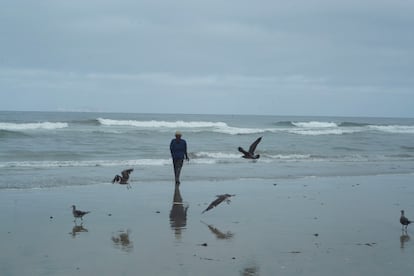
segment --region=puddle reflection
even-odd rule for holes
[[[252,276],[259,275],[259,268],[256,266],[252,266],[254,267],[249,267],[245,268],[241,271],[240,275],[245,276]]]
[[[73,227],[71,232],[69,233],[73,236],[71,237],[76,237],[78,235],[83,232],[88,232],[88,230],[87,229],[83,227],[83,223],[82,222],[79,226],[75,221],[75,225]]]
[[[221,231],[213,225],[205,223],[206,222],[200,221],[208,227],[211,232],[215,235],[217,239],[224,239],[228,240],[232,238],[233,238],[234,235],[235,234],[230,231],[225,232],[225,233]]]
[[[408,234],[406,230],[403,230],[401,235],[400,238],[400,247],[402,250],[405,246],[405,243],[409,241],[410,240],[410,236]]]
[[[121,230],[110,238],[113,241],[114,245],[115,248],[119,248],[121,250],[125,252],[131,252],[133,249],[133,243],[130,238],[130,232],[129,230],[123,231],[125,230]]]
[[[183,203],[183,201],[182,197],[180,193],[180,190],[178,185],[176,185],[174,191],[172,207],[170,213],[170,225],[172,229],[174,232],[176,239],[181,239],[183,230],[186,228],[187,216],[187,211],[189,207],[188,204]]]

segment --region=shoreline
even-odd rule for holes
[[[256,179],[221,181],[189,181],[183,176],[178,195],[173,183],[169,182],[143,183],[136,180],[129,191],[122,185],[100,184],[54,188],[0,190],[0,206],[5,212],[0,212],[3,249],[0,260],[0,272],[4,275],[137,275],[239,275],[362,275],[368,273],[379,275],[400,275],[414,270],[411,257],[414,252],[414,244],[409,239],[414,227],[404,234],[398,221],[400,209],[405,209],[408,219],[414,219],[414,188],[411,184],[414,178],[412,174],[399,175],[316,177],[270,180]],[[222,203],[206,213],[200,214],[216,196],[223,193],[236,194],[230,204]],[[74,224],[71,212],[72,203],[80,210],[92,212]]]

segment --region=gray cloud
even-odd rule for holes
[[[238,113],[304,115],[388,116],[414,116],[414,109],[406,103],[413,98],[414,40],[410,29],[414,24],[414,5],[409,1],[350,1],[335,3],[331,1],[182,1],[178,3],[167,1],[55,1],[6,1],[0,13],[3,23],[0,27],[4,40],[0,45],[0,94],[5,100],[0,103],[0,109],[54,110],[58,109],[145,112]],[[131,99],[121,107],[113,103],[123,97]]]

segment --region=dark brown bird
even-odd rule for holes
[[[400,224],[401,222],[403,229],[405,226],[405,230],[406,230],[409,224],[413,222],[409,220],[405,217],[404,212],[404,210],[401,210]]]
[[[217,199],[212,202],[202,213],[203,213],[210,210],[218,205],[224,201],[226,201],[229,205],[230,201],[229,197],[236,196],[234,195],[227,194],[223,194],[221,195],[217,195]]]
[[[81,220],[83,220],[83,216],[89,213],[90,213],[90,211],[86,211],[76,210],[76,209],[75,205],[72,205],[73,210],[72,211],[74,218],[75,216],[75,222],[77,218],[81,218]]]
[[[113,178],[112,183],[113,184],[118,183],[122,185],[126,184],[128,189],[129,188],[130,188],[129,182],[128,184],[129,177],[131,173],[134,169],[126,169],[121,172],[121,176],[119,175],[117,175]]]
[[[248,159],[256,159],[260,158],[260,156],[259,154],[255,155],[254,153],[256,149],[257,145],[258,145],[262,138],[263,137],[260,137],[254,141],[250,146],[248,151],[244,150],[242,147],[238,147],[238,150],[244,155],[241,157]]]

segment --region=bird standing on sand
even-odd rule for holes
[[[122,185],[123,184],[127,184],[127,188],[130,188],[130,186],[128,182],[129,178],[129,176],[134,169],[126,169],[121,172],[121,175],[123,176],[117,175],[113,178],[112,183],[113,185],[116,182]]]
[[[408,225],[413,222],[409,220],[405,217],[404,212],[404,210],[401,210],[400,224],[401,222],[403,229],[405,225],[405,230],[407,230]]]
[[[245,151],[242,147],[238,147],[238,150],[244,155],[241,157],[248,159],[256,159],[260,158],[260,156],[259,154],[255,155],[254,153],[256,149],[257,145],[258,145],[262,138],[263,137],[260,137],[254,141],[250,146],[248,151]]]
[[[83,220],[83,216],[89,213],[90,213],[90,211],[86,211],[76,210],[76,206],[74,205],[72,205],[73,210],[72,211],[74,218],[75,216],[75,222],[77,218],[81,218],[81,220]]]
[[[221,195],[217,195],[217,199],[212,202],[202,213],[206,212],[206,211],[210,210],[218,205],[224,201],[226,201],[229,205],[230,201],[229,197],[236,196],[234,195],[227,194],[223,194]]]

